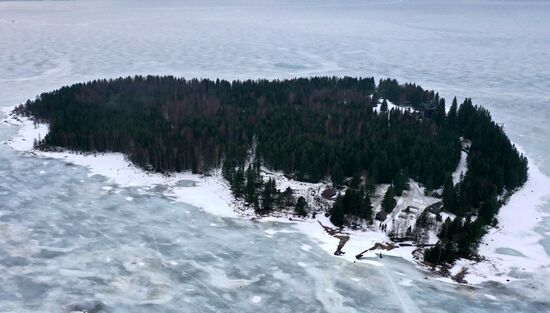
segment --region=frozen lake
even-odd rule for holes
[[[138,74],[169,74],[179,76],[235,79],[333,75],[392,77],[438,90],[444,97],[473,97],[473,102],[488,107],[497,121],[503,123],[509,137],[520,146],[543,173],[550,176],[550,3],[501,1],[445,3],[425,1],[280,1],[242,1],[0,1],[0,107],[13,106],[46,91],[79,81]],[[41,158],[0,145],[0,312],[65,312],[82,306],[110,312],[536,312],[550,312],[550,267],[534,273],[517,273],[518,280],[505,284],[487,283],[474,287],[438,282],[437,277],[399,259],[387,257],[382,260],[383,266],[349,262],[326,253],[310,238],[281,223],[255,223],[248,220],[218,217],[162,195],[162,190],[117,186],[100,175],[90,176],[88,169],[52,159]],[[541,244],[550,255],[550,197],[546,197],[536,229]],[[0,124],[0,142],[15,135],[18,128]]]

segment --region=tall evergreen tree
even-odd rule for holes
[[[444,209],[450,212],[457,214],[459,214],[460,210],[459,209],[456,191],[453,183],[452,176],[448,174],[444,185],[442,199]]]
[[[284,205],[285,207],[294,206],[294,198],[292,189],[289,187],[287,187],[283,193],[282,197],[283,199]]]
[[[372,223],[373,219],[373,209],[371,201],[369,195],[364,195],[362,201],[362,207],[360,217],[364,219],[370,224]]]
[[[331,179],[333,184],[338,187],[343,185],[344,178],[344,174],[341,167],[340,167],[339,163],[336,163],[333,168],[331,174]]]
[[[458,106],[456,97],[454,97],[450,108],[447,117],[447,122],[449,126],[450,129],[455,130],[456,130],[457,126],[457,114]]]
[[[249,166],[246,171],[246,175],[245,196],[245,201],[250,204],[255,205],[253,206],[258,207],[258,197],[256,193],[256,176],[255,172],[251,166]]]
[[[395,207],[397,203],[395,199],[394,198],[395,195],[393,186],[390,185],[385,194],[381,205],[383,210],[387,212],[387,213],[391,213]]]
[[[301,216],[307,216],[307,210],[306,212],[307,206],[307,202],[303,196],[300,196],[297,201],[296,203],[295,210],[296,213]]]
[[[381,104],[380,109],[381,112],[387,112],[388,110],[388,104],[386,100],[387,99],[384,99]]]
[[[408,178],[405,176],[403,171],[399,170],[393,181],[393,184],[395,195],[400,196],[401,196],[404,190],[408,190],[409,188],[408,181],[407,183]]]
[[[432,115],[432,118],[436,124],[441,125],[445,120],[446,116],[445,112],[446,108],[445,107],[445,103],[444,99],[440,99],[439,101],[435,102],[435,107],[434,111]]]
[[[262,197],[262,209],[265,210],[269,210],[273,209],[273,204],[275,200],[275,196],[277,195],[276,183],[275,183],[274,179],[270,178],[263,186]]]
[[[231,188],[234,195],[234,196],[238,198],[243,196],[244,195],[245,185],[245,179],[244,172],[243,168],[238,168],[235,172],[233,176],[232,175]]]
[[[345,217],[343,205],[343,200],[341,196],[338,196],[335,201],[331,209],[330,221],[336,226],[338,227],[342,227],[343,226],[345,221]]]

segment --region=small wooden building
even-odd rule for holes
[[[386,220],[387,216],[387,212],[383,210],[379,211],[375,216],[375,219],[382,222]]]
[[[321,195],[322,195],[322,197],[328,200],[332,200],[337,194],[337,190],[334,188],[328,188],[324,190]]]

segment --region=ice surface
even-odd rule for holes
[[[225,197],[214,192],[212,197],[177,189],[170,196],[140,183],[139,175],[126,182],[106,179],[107,173],[93,172],[94,164],[71,165],[66,162],[41,158],[0,144],[0,312],[65,312],[76,308],[101,309],[112,312],[340,312],[549,312],[549,267],[534,271],[550,252],[550,209],[547,177],[550,172],[550,109],[550,75],[547,70],[550,22],[548,3],[493,2],[377,1],[316,2],[178,1],[98,1],[0,1],[0,106],[11,107],[42,92],[82,80],[138,74],[162,74],[218,78],[293,77],[307,75],[372,75],[410,81],[438,90],[450,103],[451,96],[472,97],[475,103],[484,104],[531,159],[531,182],[501,211],[502,229],[491,232],[481,250],[506,264],[527,265],[516,270],[512,282],[485,283],[476,288],[439,282],[436,276],[413,267],[409,262],[388,256],[353,263],[350,254],[338,259],[320,248],[328,239],[303,236],[295,227],[275,222],[255,222],[218,216]],[[181,201],[199,206],[219,200],[218,212],[207,213]],[[1,125],[0,140],[12,138],[19,129],[10,125]],[[479,269],[498,277],[498,269]],[[199,189],[207,186],[199,180]]]

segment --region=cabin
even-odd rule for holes
[[[382,210],[380,211],[375,215],[375,219],[382,222],[383,221],[385,221],[387,217],[388,213],[386,211]]]
[[[403,211],[405,212],[414,214],[418,214],[420,210],[420,209],[414,206],[409,206]]]
[[[427,210],[427,212],[436,213],[441,211],[443,206],[443,203],[441,201],[437,201],[439,202],[433,203],[433,204],[426,207],[425,210]]]
[[[334,188],[328,188],[324,190],[321,195],[322,197],[328,200],[332,200],[337,194],[337,190]]]

